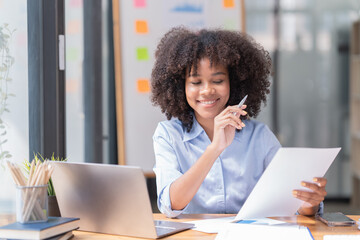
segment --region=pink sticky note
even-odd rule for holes
[[[146,7],[146,0],[134,0],[134,7],[137,8],[141,8]]]
[[[73,7],[79,7],[83,6],[83,0],[71,0],[70,2],[70,6]]]

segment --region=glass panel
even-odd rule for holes
[[[27,33],[27,1],[0,1],[0,213],[11,213],[15,212],[15,186],[6,167],[5,161],[8,160],[21,164],[24,159],[28,159],[29,154],[28,97]]]
[[[272,10],[274,8],[275,0],[245,0],[245,4],[247,11],[256,10]]]
[[[310,7],[311,3],[309,3],[309,0],[280,0],[280,6],[282,10],[295,10],[304,9]]]
[[[312,20],[311,15],[304,13],[283,13],[281,16],[281,28],[280,45],[280,49],[286,51],[311,51],[313,47],[312,24]]]
[[[66,153],[70,162],[84,162],[84,118],[83,85],[82,75],[83,67],[83,1],[75,0],[65,0],[65,20],[66,42]]]
[[[274,20],[273,13],[269,12],[251,12],[253,13],[247,15],[246,28],[249,34],[254,37],[254,39],[262,45],[266,50],[271,52],[274,51],[275,46],[274,27]]]
[[[341,146],[342,148],[337,160],[331,167],[327,175],[328,181],[327,191],[329,196],[349,196],[351,192],[350,174],[342,171],[348,166],[349,154],[349,138],[348,127],[349,116],[348,99],[349,39],[349,30],[355,11],[349,7],[351,1],[307,1],[308,7],[296,5],[298,1],[284,0],[282,6],[280,63],[279,92],[279,137],[283,146],[296,147],[334,147]]]

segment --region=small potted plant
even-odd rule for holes
[[[52,181],[50,177],[48,184],[47,193],[48,191],[48,215],[51,216],[60,216],[60,211],[58,205],[54,188]],[[34,159],[32,160],[36,163],[40,161],[43,162],[46,160],[55,161],[67,161],[67,159],[60,158],[58,157],[54,157],[54,153],[50,159],[45,159],[42,155],[38,153],[39,154],[34,154]],[[31,165],[31,164],[28,160],[24,160],[24,167],[26,172],[29,173]]]

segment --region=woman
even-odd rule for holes
[[[223,30],[210,30],[192,31],[181,27],[170,30],[160,41],[155,54],[156,60],[152,73],[152,103],[161,107],[162,112],[166,114],[168,121],[160,122],[153,136],[156,163],[154,170],[157,180],[158,206],[160,211],[169,217],[175,217],[182,213],[237,213],[275,154],[281,145],[267,126],[250,118],[256,117],[260,110],[261,104],[266,102],[266,96],[269,92],[270,83],[268,79],[271,68],[271,60],[268,53],[247,34]],[[315,182],[302,182],[302,186],[309,187],[309,191],[294,190],[293,195],[305,202],[298,212],[304,215],[312,215],[316,213],[326,194],[326,178],[314,178]],[[245,95],[249,95],[245,104],[240,109],[236,106]]]

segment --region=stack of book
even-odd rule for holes
[[[37,239],[60,240],[65,240],[69,239],[73,236],[72,231],[79,228],[79,218],[52,217],[49,217],[47,222],[43,222],[35,223],[24,224],[17,222],[0,227],[0,238],[11,239]]]

